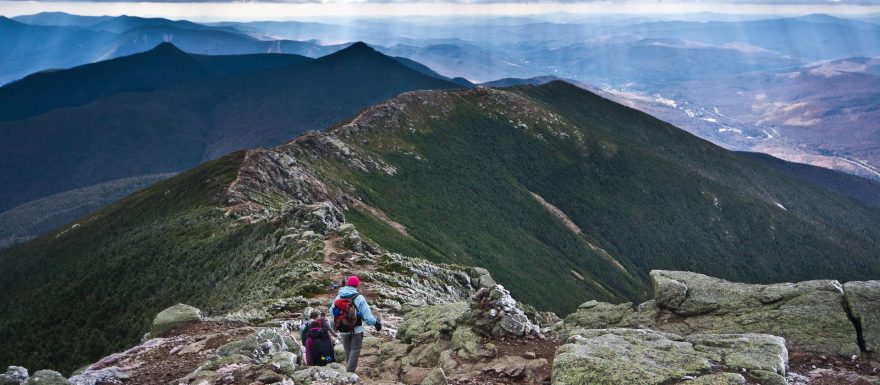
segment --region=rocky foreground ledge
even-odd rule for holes
[[[654,299],[639,305],[586,302],[563,321],[551,313],[543,313],[516,302],[502,286],[495,284],[484,270],[479,269],[468,287],[443,292],[471,291],[466,299],[430,305],[424,301],[388,308],[376,302],[388,326],[382,333],[366,336],[358,374],[346,373],[341,365],[302,367],[301,342],[296,332],[304,314],[316,306],[325,306],[326,298],[288,298],[245,313],[205,318],[198,309],[179,304],[158,314],[143,344],[100,360],[68,378],[51,371],[39,371],[30,376],[25,368],[11,367],[0,378],[0,385],[191,384],[303,385],[316,384],[441,384],[668,385],[672,384],[713,385],[755,384],[776,385],[880,384],[873,355],[880,333],[880,286],[877,282],[857,282],[815,281],[768,285],[734,283],[689,272],[653,271]]]

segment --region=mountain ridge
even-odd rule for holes
[[[263,56],[231,57],[180,57],[206,74],[188,82],[171,82],[165,87],[148,92],[116,94],[91,100],[88,104],[57,109],[26,119],[0,122],[0,130],[8,136],[2,145],[6,153],[15,155],[0,161],[4,182],[16,187],[4,192],[0,202],[0,210],[44,196],[96,183],[133,176],[177,171],[242,148],[277,145],[304,131],[328,126],[355,113],[362,108],[408,90],[424,88],[458,88],[456,84],[422,74],[376,52],[368,55],[337,56],[330,60],[297,59],[295,63],[286,58],[263,60]],[[231,73],[217,77],[203,68],[207,65]],[[241,71],[240,60],[253,63],[252,70]],[[37,77],[57,78],[69,72],[62,71]],[[23,100],[11,91],[6,99]],[[102,68],[108,64],[97,63],[84,68]],[[159,71],[153,77],[161,79],[164,73]],[[137,55],[121,61],[144,58]],[[129,146],[133,151],[122,150],[120,146]],[[94,161],[106,166],[92,167]],[[102,79],[110,74],[99,74]]]
[[[753,282],[833,275],[845,279],[865,278],[880,270],[871,256],[878,248],[880,211],[786,176],[744,156],[727,151],[644,114],[558,80],[541,86],[519,86],[502,90],[486,88],[408,92],[368,108],[324,132],[310,131],[278,147],[236,152],[139,191],[99,211],[41,237],[0,252],[0,293],[17,293],[16,297],[0,294],[0,305],[14,311],[0,322],[0,352],[10,352],[0,358],[34,366],[71,367],[136,341],[152,314],[180,300],[213,312],[228,311],[246,303],[267,300],[267,296],[315,293],[337,278],[319,275],[304,281],[290,280],[304,275],[293,266],[325,259],[324,242],[285,228],[301,220],[322,231],[348,222],[367,240],[363,245],[439,262],[492,267],[493,276],[519,297],[540,308],[569,312],[586,298],[617,302],[648,298],[648,271],[657,267],[687,267]],[[63,340],[57,349],[37,350],[23,358],[20,352],[33,348],[35,337]],[[46,314],[72,314],[60,323]],[[388,271],[401,268],[389,262]]]

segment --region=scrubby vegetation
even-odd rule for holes
[[[365,151],[375,152],[397,168],[396,174],[356,173],[341,176],[353,181],[366,201],[405,226],[411,238],[354,216],[363,233],[385,245],[399,245],[400,250],[433,259],[489,267],[497,279],[528,303],[565,313],[587,298],[643,300],[647,295],[647,272],[653,268],[691,270],[747,282],[772,282],[818,278],[869,279],[879,271],[878,250],[880,212],[852,200],[791,178],[743,155],[729,152],[637,111],[613,103],[559,81],[542,87],[521,87],[514,90],[538,105],[565,118],[570,136],[554,135],[548,124],[531,125],[527,131],[510,120],[516,113],[481,109],[487,98],[478,92],[459,93],[453,103],[437,108],[450,111],[444,118],[432,119],[439,111],[417,105],[408,118],[417,128],[407,133],[388,127],[366,134]],[[580,236],[566,228],[562,222],[529,195],[534,192],[566,214],[584,232]],[[590,244],[603,249],[626,268],[626,273],[607,262]],[[584,140],[579,145],[575,132],[582,133]],[[442,249],[442,258],[430,251]],[[394,130],[393,138],[381,138]]]
[[[257,253],[266,247],[266,238],[274,232],[266,226],[228,226],[222,210],[218,209],[215,195],[232,181],[243,154],[238,153],[220,159],[134,194],[78,222],[79,226],[67,226],[28,243],[11,248],[0,255],[0,305],[3,315],[0,319],[0,363],[18,362],[33,368],[50,367],[69,371],[104,354],[131,345],[148,329],[152,316],[160,310],[181,301],[198,304],[214,311],[229,308],[242,299],[236,294],[249,285],[248,278],[252,273],[248,268]]]

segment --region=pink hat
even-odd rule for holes
[[[347,280],[347,286],[354,287],[358,287],[359,285],[359,281],[360,281],[358,277],[353,275],[354,276],[350,276]]]

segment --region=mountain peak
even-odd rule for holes
[[[376,50],[364,42],[363,41],[359,41],[354,43],[348,47],[340,51],[361,52],[376,52]]]
[[[398,61],[380,52],[363,42],[358,41],[347,47],[318,59],[320,61],[326,64],[335,62],[342,63],[358,62],[362,61],[377,62],[392,62],[399,65]]]
[[[372,47],[363,42],[360,41],[355,43],[332,54],[328,55],[328,57],[367,57],[377,55],[385,56],[376,50]]]
[[[147,52],[154,53],[159,53],[180,54],[187,54],[170,42],[164,42],[160,43]]]

